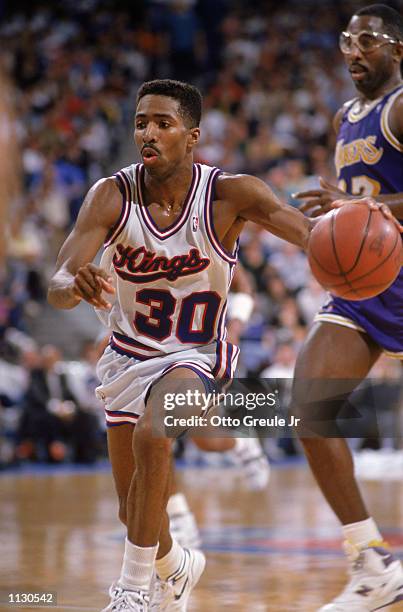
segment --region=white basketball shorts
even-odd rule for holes
[[[101,382],[96,391],[97,397],[103,401],[105,406],[106,422],[108,427],[126,424],[135,424],[144,413],[146,402],[152,384],[176,368],[185,367],[194,371],[203,382],[207,393],[212,391],[215,387],[214,383],[219,380],[233,377],[239,353],[239,348],[227,342],[217,341],[207,345],[145,359],[140,359],[130,356],[129,352],[122,348],[122,340],[118,345],[114,334],[111,339],[111,343],[106,348],[97,365],[97,374]]]

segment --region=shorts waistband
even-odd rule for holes
[[[116,332],[113,332],[110,339],[110,347],[116,352],[123,355],[143,361],[164,355],[164,353],[141,343],[133,338],[124,335]]]

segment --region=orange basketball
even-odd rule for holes
[[[363,203],[348,203],[326,214],[317,224],[311,232],[308,247],[308,259],[313,274],[320,284],[334,295],[350,300],[360,300],[373,297],[384,291],[393,283],[400,271],[402,260],[402,239],[397,227],[378,210],[372,210]]]

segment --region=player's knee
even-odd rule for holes
[[[171,452],[172,440],[160,435],[158,431],[156,431],[150,415],[145,414],[137,423],[134,434],[134,441],[137,452],[136,455],[145,460],[147,456],[158,454],[164,456],[171,457]]]
[[[149,411],[146,411],[144,415],[139,419],[136,425],[134,432],[134,437],[135,443],[143,445],[148,444],[152,441],[153,437],[153,424],[152,417]]]
[[[303,418],[306,414],[307,400],[307,396],[303,394],[306,390],[299,380],[294,379],[291,394],[290,402],[289,406],[290,412],[295,418]]]

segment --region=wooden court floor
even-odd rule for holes
[[[264,493],[251,493],[244,490],[239,475],[231,469],[185,469],[180,472],[180,478],[201,527],[208,561],[207,568],[192,598],[189,610],[193,612],[218,612],[225,609],[234,612],[314,612],[342,588],[345,578],[338,525],[318,493],[306,466],[273,468],[270,485]],[[0,588],[2,599],[10,591],[57,591],[57,611],[96,612],[106,605],[108,585],[119,575],[124,535],[116,517],[116,501],[110,474],[106,470],[93,473],[57,473],[33,475],[0,474]],[[372,482],[363,484],[364,492],[374,514],[397,552],[403,558],[403,482]],[[0,609],[10,611],[24,608],[3,603]],[[389,609],[395,612],[403,609],[400,604]],[[44,611],[52,608],[36,607]]]

